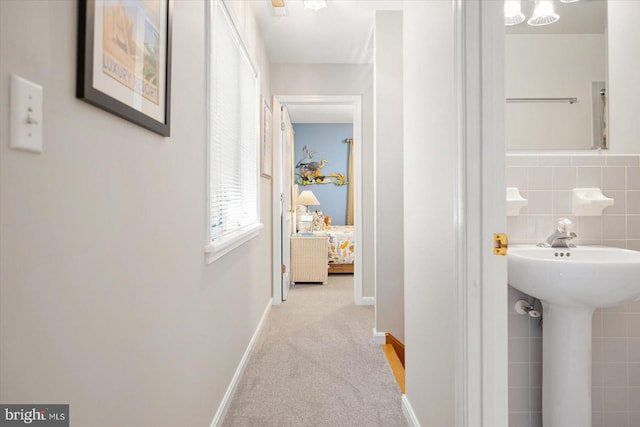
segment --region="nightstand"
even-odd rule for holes
[[[320,282],[324,284],[328,283],[328,237],[323,233],[310,233],[308,234],[295,234],[291,236],[291,282]]]

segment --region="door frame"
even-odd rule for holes
[[[507,258],[494,255],[494,233],[506,233],[505,162],[506,158],[504,120],[504,50],[503,3],[490,0],[451,0],[452,11],[443,12],[442,6],[435,10],[437,18],[453,17],[451,29],[450,21],[442,26],[442,36],[447,38],[452,30],[454,57],[453,69],[455,104],[451,122],[455,129],[455,150],[449,150],[442,159],[445,165],[455,169],[455,194],[441,196],[434,203],[453,204],[453,223],[431,225],[454,228],[455,243],[444,247],[455,264],[453,297],[455,325],[443,321],[443,328],[454,335],[453,348],[434,351],[436,357],[454,355],[453,364],[437,368],[453,370],[454,395],[439,395],[439,383],[429,384],[431,396],[412,394],[412,383],[424,379],[412,373],[411,365],[426,362],[418,357],[425,354],[411,349],[415,344],[407,342],[407,393],[402,396],[403,409],[409,425],[417,427],[429,421],[454,427],[508,427],[508,395]],[[445,406],[430,414],[430,420],[420,420],[410,401],[423,403],[428,397]],[[429,115],[429,108],[437,108],[435,102],[428,102],[420,113]],[[428,336],[416,346],[422,350],[432,342]],[[426,310],[439,301],[423,301]],[[420,331],[420,325],[410,324],[414,330]],[[415,89],[407,87],[405,79],[405,92]],[[424,407],[418,412],[424,417]]]
[[[489,0],[474,2],[454,0],[455,39],[459,188],[457,203],[457,304],[455,425],[459,427],[508,427],[507,258],[494,255],[493,233],[506,233],[505,169],[504,102],[504,37],[502,3]]]
[[[273,95],[273,104],[288,105],[351,105],[353,109],[353,152],[354,160],[353,164],[355,180],[354,185],[354,229],[356,249],[354,255],[354,304],[359,305],[371,304],[370,298],[363,298],[362,273],[362,249],[358,247],[362,241],[362,102],[362,98],[358,95],[320,95],[316,96],[300,95]],[[281,221],[280,202],[282,165],[281,161],[282,157],[281,130],[280,125],[281,119],[279,110],[273,107],[273,158],[272,191],[273,201],[272,205],[273,267],[273,305],[282,304],[281,279]]]
[[[280,186],[280,207],[279,211],[282,217],[280,223],[281,231],[278,236],[281,240],[281,246],[280,250],[282,267],[282,272],[280,280],[281,300],[285,301],[290,290],[291,284],[291,251],[290,247],[291,241],[291,230],[295,223],[295,217],[292,213],[293,199],[292,201],[293,151],[294,141],[292,141],[293,126],[286,105],[280,104],[278,100],[274,100],[273,106],[278,107],[279,119],[279,124],[277,127],[281,130],[278,141],[282,144],[285,140],[290,149],[290,153],[285,153],[285,149],[284,144],[279,152],[281,163],[281,173],[277,174],[281,181]],[[292,175],[287,179],[284,178],[285,169]],[[289,167],[284,167],[286,161]],[[290,188],[285,188],[288,182]],[[285,223],[288,228],[285,232]],[[284,291],[286,288],[286,296]]]

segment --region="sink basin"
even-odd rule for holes
[[[549,248],[533,246],[511,246],[508,252],[508,280],[510,285],[526,293],[549,303],[564,305],[581,305],[594,308],[612,307],[640,297],[640,252],[610,247],[586,246],[574,248]]]
[[[615,306],[640,297],[640,252],[608,247],[585,246],[576,248],[548,248],[532,246],[513,246],[508,248],[508,281],[511,286],[541,300],[543,308],[543,426],[548,427],[565,427],[570,426],[591,427],[592,379],[592,318],[594,309]]]

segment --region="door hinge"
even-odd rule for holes
[[[281,131],[284,131],[286,128],[286,124],[283,122],[281,122]]]
[[[286,273],[286,265],[282,264],[281,267],[281,273],[284,274]]]
[[[508,237],[506,233],[494,233],[494,255],[499,255],[506,256],[508,249]]]

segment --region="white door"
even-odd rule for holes
[[[291,196],[292,192],[292,183],[293,129],[286,106],[281,107],[280,123],[282,147],[281,155],[282,163],[281,188],[280,192],[281,206],[281,255],[283,268],[282,269],[281,284],[282,300],[286,301],[290,286],[290,238],[293,231],[292,224],[292,219],[293,213]]]

